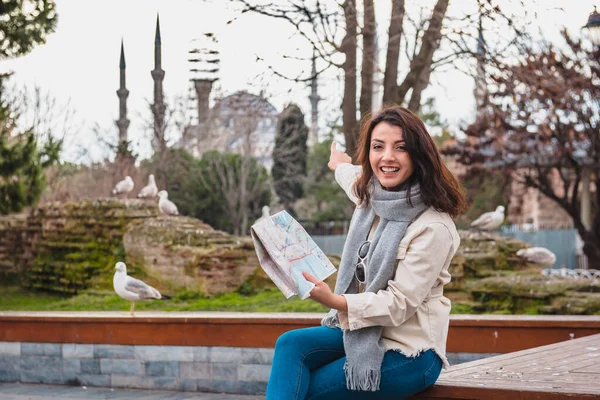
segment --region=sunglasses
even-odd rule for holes
[[[370,247],[370,241],[366,241],[359,246],[358,255],[358,262],[355,269],[355,276],[359,283],[364,284],[366,277],[365,271],[366,267],[365,261]]]

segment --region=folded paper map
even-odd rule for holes
[[[262,219],[251,227],[251,234],[260,264],[264,271],[287,298],[297,294],[303,299],[307,298],[315,285],[304,278],[301,272],[306,271],[318,279],[323,280],[334,273],[336,269],[322,251],[299,223],[285,211],[281,211],[270,217]]]

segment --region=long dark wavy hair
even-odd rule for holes
[[[464,212],[468,206],[462,191],[462,186],[442,161],[439,151],[421,119],[409,109],[398,106],[391,106],[383,109],[374,115],[363,124],[355,154],[362,167],[362,176],[355,182],[354,190],[363,205],[368,205],[370,200],[369,184],[373,175],[369,158],[371,137],[373,129],[380,123],[384,122],[401,128],[406,149],[414,165],[414,171],[407,181],[409,197],[414,183],[419,183],[422,199],[426,205],[455,217]]]

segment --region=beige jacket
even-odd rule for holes
[[[450,300],[443,296],[443,286],[450,282],[451,277],[448,271],[449,264],[459,245],[460,239],[454,223],[449,215],[429,208],[409,226],[404,237],[400,242],[397,255],[398,265],[394,279],[390,281],[387,288],[376,293],[367,292],[345,295],[348,305],[348,313],[339,312],[341,328],[354,330],[370,326],[383,326],[382,341],[386,349],[399,351],[409,357],[413,357],[426,350],[433,349],[442,359],[445,368],[449,366],[446,356],[446,343],[451,305]],[[352,191],[352,185],[360,173],[361,167],[348,164],[340,164],[336,169],[335,174],[336,180],[354,202],[358,204],[358,200]],[[377,217],[369,236],[373,234],[378,223]]]

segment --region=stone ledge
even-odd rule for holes
[[[7,382],[49,383],[68,385],[79,385],[188,391],[202,390],[212,392],[222,392],[246,394],[264,394],[270,371],[274,348],[252,348],[185,346],[141,346],[96,344],[80,345],[69,343],[58,344],[52,343],[0,342],[0,383]],[[81,345],[81,352],[72,351]],[[80,358],[81,354],[94,358]],[[15,350],[15,345],[20,347],[19,351]]]

